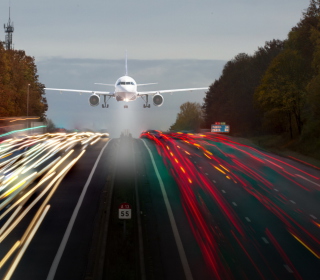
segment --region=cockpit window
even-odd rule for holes
[[[135,85],[135,83],[133,82],[122,82],[120,81],[116,84],[119,85]]]

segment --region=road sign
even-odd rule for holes
[[[214,124],[216,125],[211,125],[211,132],[222,132],[226,133],[230,132],[230,126],[228,125],[220,125]]]
[[[121,205],[120,203],[119,210],[119,219],[131,219],[131,206],[127,203],[122,203]]]

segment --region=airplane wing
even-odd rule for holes
[[[43,88],[46,90],[51,90],[63,92],[64,91],[72,92],[85,93],[89,93],[93,94],[104,95],[113,97],[115,96],[114,92],[97,91],[89,90],[82,90],[70,89],[66,89],[50,88]]]
[[[138,96],[151,95],[159,94],[164,93],[170,93],[177,92],[190,91],[203,90],[207,90],[210,88],[206,87],[204,88],[193,88],[177,89],[165,90],[149,91],[138,92]]]

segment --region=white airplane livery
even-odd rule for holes
[[[52,88],[43,88],[49,90],[64,91],[84,93],[91,93],[91,96],[89,98],[89,104],[92,106],[98,106],[100,102],[100,98],[103,97],[103,101],[102,108],[108,108],[109,106],[108,102],[110,98],[114,98],[118,101],[122,101],[126,102],[135,101],[140,96],[144,101],[143,108],[151,108],[147,97],[152,96],[152,100],[154,105],[159,107],[163,104],[164,100],[162,93],[168,93],[188,91],[203,90],[207,90],[209,87],[198,88],[194,88],[174,89],[168,90],[146,91],[138,91],[138,86],[150,85],[155,83],[141,84],[137,84],[132,77],[128,76],[127,65],[127,55],[126,58],[125,65],[126,71],[125,76],[120,77],[116,82],[115,85],[112,84],[94,83],[97,84],[109,86],[114,86],[115,90],[112,92],[89,90],[66,89]],[[124,105],[124,108],[128,108],[128,105]]]

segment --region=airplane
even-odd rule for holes
[[[175,89],[167,90],[145,91],[138,91],[137,86],[142,86],[149,85],[157,83],[137,84],[135,80],[132,77],[128,76],[127,57],[126,54],[125,65],[125,75],[119,78],[114,85],[112,84],[94,83],[96,84],[110,86],[114,86],[115,88],[114,92],[110,92],[90,90],[65,89],[55,88],[44,88],[45,90],[64,91],[84,93],[89,93],[93,94],[89,98],[89,104],[92,106],[98,106],[100,102],[100,97],[103,96],[103,101],[102,108],[108,108],[109,106],[108,102],[110,98],[114,98],[118,101],[122,101],[126,102],[135,101],[140,96],[144,101],[143,108],[150,108],[148,98],[151,94],[154,106],[159,107],[163,105],[164,99],[161,93],[168,93],[188,91],[203,90],[208,90],[208,87],[198,88],[193,88]],[[124,108],[128,108],[128,105],[124,105]]]

